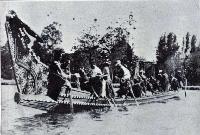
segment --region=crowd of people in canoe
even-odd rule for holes
[[[105,60],[101,70],[94,61],[90,62],[91,72],[88,74],[86,74],[85,69],[81,66],[77,76],[73,76],[74,79],[75,77],[76,87],[82,90],[88,91],[95,97],[105,97],[109,98],[120,97],[124,96],[127,97],[140,97],[144,95],[149,91],[153,94],[160,92],[165,92],[171,90],[177,90],[181,85],[182,80],[180,76],[168,76],[164,71],[160,71],[156,78],[154,76],[148,77],[145,76],[145,72],[143,70],[139,71],[137,75],[131,76],[130,72],[126,66],[122,64],[120,60],[118,60],[114,63],[114,67],[112,75],[112,79],[111,80],[110,68],[110,64],[109,60]],[[72,84],[70,80],[72,80],[72,76],[70,73],[70,70],[66,70],[66,67],[62,68],[62,62],[61,64],[62,50],[54,50],[54,61],[50,64],[48,78],[47,95],[53,99],[53,100],[57,100],[60,93],[62,89],[65,89],[67,94],[72,88]],[[26,44],[30,43],[30,40],[26,34],[27,33],[33,37],[35,37],[39,42],[43,42],[41,38],[37,34],[31,30],[29,26],[22,22],[17,16],[16,11],[15,13],[12,9],[6,17],[7,22],[9,22],[10,30],[14,39],[16,40],[20,52],[19,58],[23,56],[20,55],[27,55],[29,52],[28,46]],[[116,82],[120,84],[120,89],[117,91],[114,90],[113,85]],[[23,39],[23,42],[20,41]]]
[[[132,77],[130,72],[127,67],[122,64],[120,60],[117,60],[114,64],[113,75],[113,79],[111,79],[110,68],[110,64],[109,60],[104,62],[102,70],[98,67],[94,61],[90,63],[91,70],[88,74],[85,72],[84,67],[80,67],[79,73],[72,76],[68,70],[63,70],[60,61],[62,55],[62,51],[58,50],[54,50],[54,60],[49,67],[48,84],[48,90],[47,95],[53,99],[57,100],[61,90],[65,89],[65,93],[68,94],[72,88],[72,86],[91,93],[91,96],[98,98],[102,97],[103,98],[127,97],[134,98],[145,96],[147,92],[154,94],[162,92],[166,92],[170,90],[177,91],[182,85],[182,79],[179,73],[176,77],[172,75],[168,76],[168,74],[161,70],[159,70],[159,73],[156,78],[154,76],[148,77],[145,76],[145,71],[140,70],[138,74]],[[112,84],[116,84],[117,81],[119,85],[119,90],[115,91]],[[71,77],[77,85],[73,86],[70,81]]]

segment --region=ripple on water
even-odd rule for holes
[[[21,135],[25,134],[34,135],[41,135],[45,134],[54,135],[63,135],[67,134],[80,135],[99,135],[104,134],[115,135],[119,135],[123,134],[130,135],[134,134],[135,135],[169,135],[167,134],[176,135],[198,135],[200,131],[200,119],[199,115],[200,109],[200,91],[187,91],[187,98],[184,97],[184,93],[180,94],[180,98],[176,98],[160,102],[149,104],[141,105],[137,107],[135,106],[122,106],[118,108],[111,108],[110,110],[98,111],[93,110],[93,111],[74,114],[75,115],[65,114],[53,114],[40,112],[34,109],[16,105],[13,100],[14,90],[13,86],[8,89],[3,88],[2,90],[5,94],[3,98],[2,105],[2,114],[3,124],[8,126],[2,128],[2,133],[8,135]],[[4,92],[6,89],[6,93]]]

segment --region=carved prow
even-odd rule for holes
[[[29,28],[28,31],[32,30],[25,24],[18,18],[15,18],[14,23],[13,22],[12,18],[6,21],[5,25],[8,42],[9,50],[11,56],[12,62],[12,66],[17,86],[18,92],[24,94],[46,94],[47,88],[47,83],[48,69],[46,65],[39,61],[36,57],[36,56],[28,46],[34,42],[28,42],[26,41],[31,41],[29,37],[30,36],[27,32],[21,33],[20,33],[22,29],[25,31],[27,27]]]

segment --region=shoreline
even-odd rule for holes
[[[1,77],[1,85],[16,85],[15,80],[10,80],[2,79]]]

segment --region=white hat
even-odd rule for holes
[[[164,71],[160,70],[159,69],[159,73],[162,73]]]

